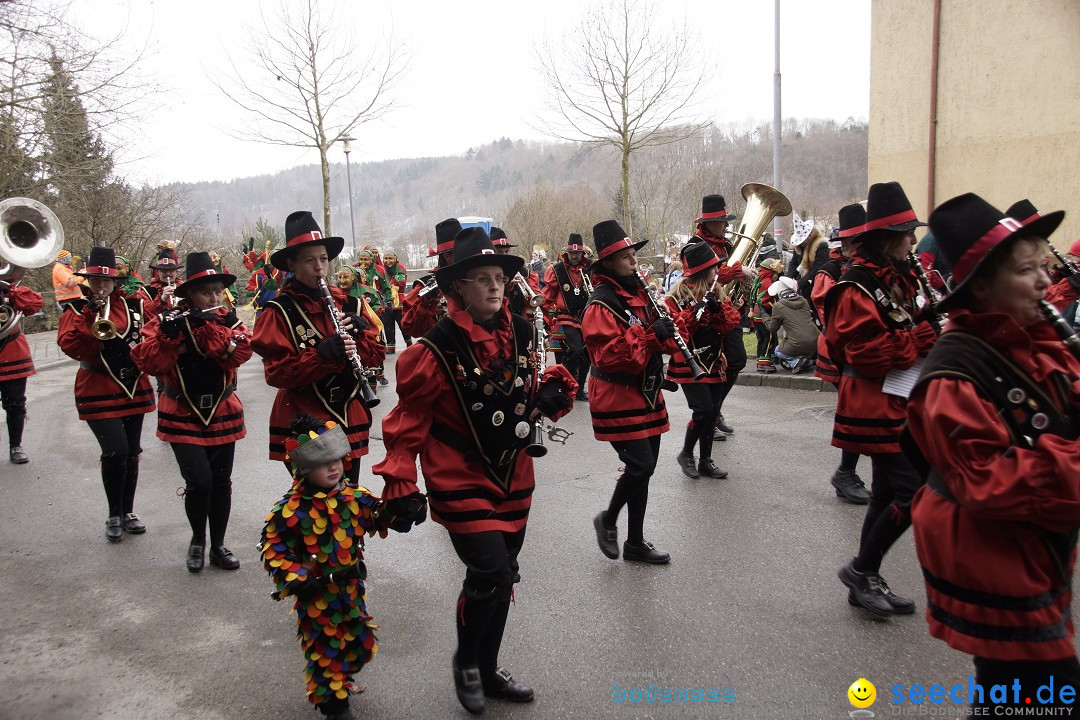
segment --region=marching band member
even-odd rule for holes
[[[508,297],[511,313],[523,316],[529,321],[533,321],[536,310],[514,281],[507,286],[506,293]],[[490,238],[497,254],[506,255],[511,254],[511,249],[518,246],[511,243],[503,230],[497,227],[492,227]],[[542,299],[538,273],[532,272],[524,263],[522,268],[518,273],[536,295]]]
[[[558,340],[557,361],[566,367],[579,383],[579,393],[576,399],[582,401],[589,400],[585,382],[589,369],[589,359],[582,337],[581,322],[589,297],[584,274],[586,249],[579,234],[570,234],[568,242],[559,259],[546,270],[543,288],[545,309],[555,330],[553,334]]]
[[[1054,327],[1039,310],[1051,284],[1044,268],[1047,239],[1063,220],[1063,211],[1030,217],[1021,224],[970,192],[945,202],[930,215],[930,228],[953,271],[953,290],[940,303],[950,311],[947,328],[928,357],[907,408],[908,430],[929,466],[928,484],[915,495],[912,514],[916,548],[926,585],[930,634],[974,658],[975,682],[985,688],[1016,683],[1020,706],[1048,681],[1061,688],[1080,685],[1070,610],[1080,512],[1080,353],[1069,351]],[[1047,705],[1071,707],[1072,702],[1052,693]],[[996,703],[980,695],[972,705],[986,707]]]
[[[242,404],[236,393],[236,369],[252,356],[248,330],[224,305],[224,291],[237,280],[233,275],[218,273],[210,253],[192,252],[186,258],[186,280],[174,289],[181,303],[160,315],[147,319],[143,340],[131,352],[132,359],[143,372],[161,377],[164,381],[159,401],[157,438],[170,443],[186,486],[184,494],[185,511],[193,533],[185,562],[188,570],[196,574],[204,568],[207,523],[210,529],[210,563],[230,571],[239,568],[239,559],[223,544],[231,510],[232,472],[236,442],[246,435]]]
[[[414,285],[411,291],[402,299],[402,330],[413,337],[421,337],[438,322],[442,313],[443,294],[438,288],[420,295],[428,286],[423,282]],[[461,229],[459,221],[453,217],[436,224],[438,269],[453,263],[454,238]],[[428,282],[434,282],[433,276]]]
[[[1074,317],[1068,317],[1067,308],[1077,302],[1080,285],[1080,273],[1067,267],[1060,267],[1051,275],[1052,285],[1047,293],[1046,300],[1060,312],[1066,315],[1066,319],[1072,323],[1076,315],[1075,311],[1070,314]],[[1025,199],[1015,203],[1006,210],[1006,215],[1017,220],[1022,223],[1028,223],[1041,217],[1034,205],[1029,200]],[[1076,242],[1068,253],[1074,257],[1080,253],[1080,241]]]
[[[155,409],[154,393],[147,378],[131,359],[130,348],[142,340],[144,304],[140,298],[126,298],[118,286],[115,253],[111,248],[93,247],[84,270],[76,274],[88,278],[87,300],[77,301],[77,308],[60,316],[57,343],[64,353],[81,363],[76,375],[74,395],[79,419],[87,422],[101,448],[100,470],[108,503],[107,540],[118,543],[125,533],[142,535],[147,529],[134,511],[134,499],[138,482],[143,416]]]
[[[145,302],[147,313],[151,315],[158,314],[175,305],[174,290],[179,269],[179,261],[175,250],[167,245],[159,245],[156,259],[149,266],[153,273],[150,282],[144,285],[137,291],[136,296]]]
[[[458,701],[472,714],[483,712],[486,696],[517,702],[531,702],[534,692],[499,667],[498,656],[514,585],[519,579],[517,558],[523,542],[534,486],[533,460],[523,451],[535,410],[556,420],[570,410],[575,383],[563,367],[538,368],[535,330],[526,320],[510,313],[503,293],[509,276],[521,269],[524,259],[497,253],[483,228],[462,229],[453,243],[454,262],[437,270],[436,278],[447,299],[448,315],[398,359],[398,405],[382,421],[387,458],[372,469],[387,481],[383,495],[389,510],[405,520],[423,517],[423,497],[417,486],[416,455],[426,481],[433,520],[445,526],[466,573],[456,613],[458,646],[452,664]]]
[[[811,301],[815,316],[822,331],[818,337],[815,376],[839,388],[841,369],[831,357],[825,330],[825,297],[838,281],[851,260],[866,218],[865,208],[859,203],[843,206],[839,211],[838,239],[830,242],[830,258],[820,266],[812,279]],[[840,464],[830,481],[838,497],[854,504],[867,504],[871,498],[856,470],[860,453],[842,449]]]
[[[356,315],[344,316],[341,335],[336,334],[332,317],[320,287],[328,271],[329,262],[338,256],[344,244],[344,238],[324,236],[310,212],[298,211],[289,215],[285,224],[286,246],[269,256],[274,268],[294,274],[282,286],[276,298],[266,304],[256,320],[251,346],[263,359],[266,382],[278,390],[270,417],[269,458],[285,461],[284,443],[291,418],[300,413],[333,420],[342,427],[350,440],[354,461],[349,471],[350,481],[355,484],[359,476],[359,459],[368,452],[368,432],[372,417],[362,401],[360,384],[368,379],[357,376],[348,358],[355,352],[364,367],[377,367],[384,361],[385,348],[368,322]],[[329,288],[339,309],[344,300],[343,293],[336,288]]]
[[[682,253],[683,273],[666,298],[669,313],[678,325],[686,329],[689,347],[694,351],[698,361],[709,374],[697,381],[680,355],[673,355],[668,365],[667,377],[681,386],[693,415],[687,426],[683,447],[677,458],[684,474],[691,478],[701,477],[724,478],[729,474],[717,468],[712,458],[713,434],[718,409],[720,389],[725,380],[725,359],[723,353],[723,336],[740,322],[739,312],[725,299],[717,298],[715,284],[719,260],[707,243],[695,243],[685,247]],[[694,451],[696,445],[701,451],[695,465]]]
[[[862,529],[858,555],[837,573],[849,590],[849,603],[864,607],[878,617],[914,613],[915,602],[894,594],[879,573],[885,554],[910,525],[910,500],[922,482],[900,448],[899,441],[905,417],[906,398],[883,392],[884,379],[891,371],[910,368],[931,349],[938,335],[930,321],[925,319],[916,303],[917,281],[906,260],[914,242],[914,228],[922,226],[898,182],[873,184],[869,189],[866,223],[854,261],[826,297],[826,333],[832,359],[843,365],[832,442],[834,447],[870,456],[873,469],[871,496]]]
[[[659,317],[637,273],[636,251],[647,241],[633,242],[614,219],[594,225],[593,235],[597,256],[588,268],[595,288],[584,314],[582,329],[591,362],[589,398],[594,435],[600,441],[610,442],[625,467],[606,509],[595,516],[594,524],[601,553],[612,559],[619,557],[616,523],[624,505],[628,510],[628,527],[623,549],[623,559],[661,565],[670,561],[670,555],[644,539],[643,529],[650,481],[658,459],[661,435],[670,428],[661,387],[663,379],[662,353],[678,354],[678,347],[671,341],[678,329],[670,316]]]
[[[5,411],[9,445],[9,461],[14,464],[25,464],[30,461],[22,445],[26,414],[26,392],[27,378],[35,373],[30,347],[19,322],[12,325],[8,334],[0,339],[0,404]],[[0,279],[0,306],[6,306],[11,313],[21,312],[24,316],[38,313],[43,308],[43,296],[27,287]]]
[[[406,293],[407,274],[404,266],[399,263],[395,252],[388,250],[383,256],[386,275],[391,291],[391,301],[384,314],[383,321],[387,345],[387,354],[394,354],[396,350],[396,333],[395,322],[400,328],[406,348],[412,344],[412,337],[401,327],[402,305],[402,299]]]

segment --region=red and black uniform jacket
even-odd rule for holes
[[[737,261],[728,266],[727,262],[731,249],[725,240],[708,232],[703,226],[699,226],[690,242],[701,241],[707,242],[721,262],[717,267],[717,280],[722,286],[730,282],[742,280],[742,264]]]
[[[832,439],[832,446],[862,454],[898,453],[900,433],[904,424],[906,398],[882,393],[883,381],[890,371],[911,368],[919,357],[927,355],[937,336],[927,322],[916,322],[915,299],[917,284],[914,274],[897,272],[890,266],[880,266],[859,257],[825,298],[826,333],[829,356],[843,367]]]
[[[550,322],[548,326],[554,329],[561,325],[577,328],[581,328],[582,319],[589,296],[584,287],[583,271],[587,264],[570,265],[568,256],[564,253],[560,262],[553,263],[545,272],[543,291],[545,313]]]
[[[814,276],[811,297],[811,306],[814,312],[814,319],[822,333],[818,337],[815,376],[827,382],[839,384],[841,375],[841,369],[829,353],[824,321],[825,313],[825,297],[839,280],[846,266],[846,260],[839,250],[833,250],[828,261],[822,265]]]
[[[316,350],[319,343],[334,333],[333,323],[320,290],[304,287],[294,280],[282,289],[276,298],[266,304],[256,321],[250,347],[263,358],[266,382],[278,390],[270,417],[269,457],[273,460],[285,460],[284,444],[291,420],[302,413],[337,422],[345,429],[353,451],[352,457],[359,458],[366,454],[371,416],[362,401],[359,382],[350,363],[346,360],[324,360]],[[372,326],[356,335],[357,353],[365,367],[377,367],[384,362],[385,348]],[[338,309],[344,305],[344,292],[331,287]]]
[[[155,407],[154,394],[147,376],[137,368],[131,357],[131,347],[142,341],[143,305],[140,299],[126,298],[118,286],[109,298],[109,319],[115,324],[116,336],[106,341],[98,340],[91,330],[97,317],[86,300],[76,300],[74,310],[63,313],[60,317],[57,342],[62,351],[80,363],[75,382],[75,400],[80,420],[93,420],[115,418],[152,412]]]
[[[661,434],[669,429],[668,416],[660,386],[663,379],[662,354],[676,355],[680,352],[673,339],[659,342],[651,326],[658,319],[644,288],[629,292],[613,278],[594,271],[595,290],[582,320],[582,333],[592,366],[588,385],[590,414],[596,439],[606,442],[641,439]]]
[[[422,282],[418,281],[403,299],[401,304],[402,312],[400,324],[403,331],[413,337],[420,337],[433,328],[438,321],[442,312],[441,301],[443,296],[440,290],[435,290],[423,297],[418,294],[425,287]]]
[[[28,341],[22,332],[21,327],[16,326],[6,338],[0,339],[0,383],[27,377],[35,373]],[[14,312],[22,312],[24,316],[35,314],[42,309],[43,299],[41,295],[27,287],[15,286],[6,291],[8,304]]]
[[[433,519],[455,533],[498,531],[517,532],[526,526],[534,485],[533,461],[524,451],[530,428],[529,418],[538,386],[555,377],[567,386],[569,396],[577,392],[577,384],[563,366],[553,366],[539,373],[534,345],[537,336],[526,320],[510,314],[505,301],[497,327],[490,330],[476,323],[454,298],[448,298],[449,315],[424,337],[403,352],[398,360],[398,405],[383,419],[383,437],[388,456],[371,470],[385,479],[384,501],[418,493],[416,458],[419,454]]]
[[[1080,524],[1080,362],[1067,351],[1049,324],[1041,322],[1023,329],[1006,315],[952,312],[945,333],[930,355],[907,408],[908,431],[932,468],[927,485],[918,491],[911,506],[915,543],[927,588],[927,616],[931,634],[965,653],[1005,661],[1048,661],[1074,657],[1071,582],[1076,556],[1076,530]]]
[[[152,317],[144,328],[144,340],[131,351],[132,359],[143,372],[160,377],[164,382],[159,398],[157,438],[167,442],[184,444],[217,445],[235,442],[246,435],[242,403],[236,393],[236,369],[251,357],[250,332],[232,313],[225,315],[222,309],[219,321],[193,325],[185,321],[182,332],[175,338],[168,337],[162,330],[157,316]]]
[[[710,384],[723,383],[726,379],[727,360],[723,353],[723,336],[739,325],[741,320],[738,311],[726,300],[720,304],[720,311],[714,311],[695,303],[688,303],[682,309],[672,296],[665,300],[668,312],[675,321],[677,327],[687,342],[697,361],[708,374],[699,380],[695,380],[680,351],[672,356],[667,368],[667,378],[679,384],[696,382]]]

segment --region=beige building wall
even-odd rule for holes
[[[930,158],[931,104],[934,0],[873,0],[869,140],[869,182],[900,180],[920,218],[925,221],[929,208],[963,192],[976,192],[1001,209],[1027,196],[1040,210],[1066,209],[1066,220],[1052,238],[1059,247],[1080,238],[1080,0],[940,0],[938,60],[936,159]],[[934,162],[934,198],[929,196],[930,163]]]

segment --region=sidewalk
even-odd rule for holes
[[[794,375],[782,369],[773,374],[758,373],[754,368],[754,363],[752,359],[748,364],[747,368],[740,373],[736,381],[736,385],[760,386],[835,393],[836,389],[832,383],[826,382],[808,373],[806,374]]]
[[[25,335],[29,344],[34,365],[36,370],[41,371],[66,363],[75,363],[76,361],[70,358],[62,352],[56,342],[57,333],[54,329]]]

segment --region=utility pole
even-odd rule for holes
[[[774,90],[773,135],[774,140],[773,157],[773,186],[782,192],[781,175],[781,142],[782,138],[781,105],[780,39],[780,0],[775,0],[775,32],[774,49],[775,53]],[[783,258],[783,247],[782,240],[783,224],[780,217],[775,217],[773,223],[774,238],[778,257]]]

